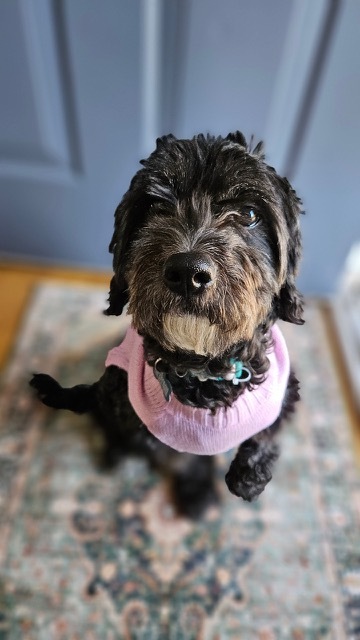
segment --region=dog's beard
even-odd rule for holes
[[[242,341],[251,339],[261,318],[256,319],[255,314],[243,315],[239,320],[239,324],[230,323],[226,325],[222,323],[213,323],[205,316],[197,316],[189,314],[179,315],[167,313],[163,316],[162,329],[162,338],[161,342],[164,347],[171,351],[177,350],[191,352],[211,358],[218,357],[236,344]]]
[[[208,318],[189,315],[179,316],[170,314],[166,314],[163,319],[163,330],[165,346],[171,351],[180,350],[190,352],[194,352],[199,355],[210,356],[216,356],[219,352],[219,327],[209,322]]]
[[[135,328],[143,334],[151,336],[167,351],[182,351],[212,358],[219,357],[238,343],[251,340],[257,328],[265,319],[269,311],[270,296],[268,303],[262,305],[256,302],[253,297],[248,298],[243,304],[232,307],[228,302],[228,311],[221,313],[219,308],[216,313],[201,314],[172,309],[159,312],[158,305],[151,305],[143,302],[137,305],[133,296],[130,297],[129,311],[132,315],[132,321]],[[156,314],[151,311],[156,308]]]
[[[184,299],[170,291],[163,283],[162,275],[155,260],[151,260],[152,270],[150,275],[143,260],[143,252],[133,256],[133,264],[127,275],[129,296],[129,312],[132,316],[134,326],[141,334],[151,337],[165,350],[173,352],[183,351],[211,358],[218,358],[241,342],[251,341],[259,325],[265,321],[271,309],[274,292],[277,286],[274,272],[271,267],[265,269],[262,261],[243,255],[241,264],[231,256],[223,262],[229,266],[226,272],[219,263],[219,273],[216,284],[202,295]]]

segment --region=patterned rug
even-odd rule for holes
[[[326,339],[321,315],[315,303],[308,303],[305,327],[283,326],[291,354],[301,384],[303,401],[295,419],[283,429],[282,454],[272,482],[256,503],[246,504],[228,493],[223,478],[230,456],[219,456],[217,467],[222,506],[209,509],[201,522],[194,523],[174,515],[163,480],[138,459],[128,459],[111,472],[102,471],[98,464],[101,442],[87,417],[49,410],[33,400],[26,381],[33,370],[53,373],[66,385],[94,381],[102,372],[106,351],[117,343],[125,325],[123,320],[102,317],[106,294],[98,289],[52,285],[42,286],[36,293],[1,388],[0,469],[0,640],[351,640],[360,639],[360,480],[354,463],[351,434]]]

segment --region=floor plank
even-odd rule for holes
[[[21,320],[35,286],[42,282],[51,280],[87,284],[92,284],[104,285],[104,289],[108,290],[111,274],[107,272],[85,270],[20,263],[16,263],[8,261],[0,261],[0,371],[6,363],[17,334]]]

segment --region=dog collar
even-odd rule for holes
[[[234,359],[230,360],[231,367],[228,373],[224,376],[208,376],[201,374],[194,374],[194,377],[196,377],[201,381],[205,381],[209,379],[213,380],[222,381],[224,380],[233,382],[231,384],[237,385],[241,383],[248,382],[251,378],[251,373],[249,369],[242,363],[244,362]]]
[[[191,370],[181,371],[175,368],[175,372],[178,377],[184,377],[188,374],[202,382],[209,380],[218,381],[228,381],[235,385],[247,382],[251,379],[252,375],[249,369],[241,361],[234,359],[230,359],[231,369],[223,376],[214,376],[208,375],[206,371],[201,372]],[[157,378],[164,394],[165,399],[169,402],[172,392],[172,387],[167,374],[159,370],[158,366],[162,360],[160,357],[155,362],[153,369],[155,377]]]

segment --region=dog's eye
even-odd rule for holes
[[[250,207],[246,207],[242,208],[241,212],[241,216],[244,220],[243,224],[249,228],[254,228],[258,223],[260,219],[258,214],[255,208],[248,206]]]
[[[254,228],[260,221],[260,216],[255,206],[251,205],[247,206],[238,206],[237,204],[236,208],[229,207],[229,209],[221,214],[221,217],[223,220],[231,218],[235,221],[234,222],[250,229]]]
[[[238,201],[240,200],[227,199],[216,202],[219,214],[219,225],[226,224],[230,222],[236,226],[240,225],[249,229],[251,229],[258,225],[261,220],[261,213],[258,206],[252,203],[250,204],[245,204]]]

